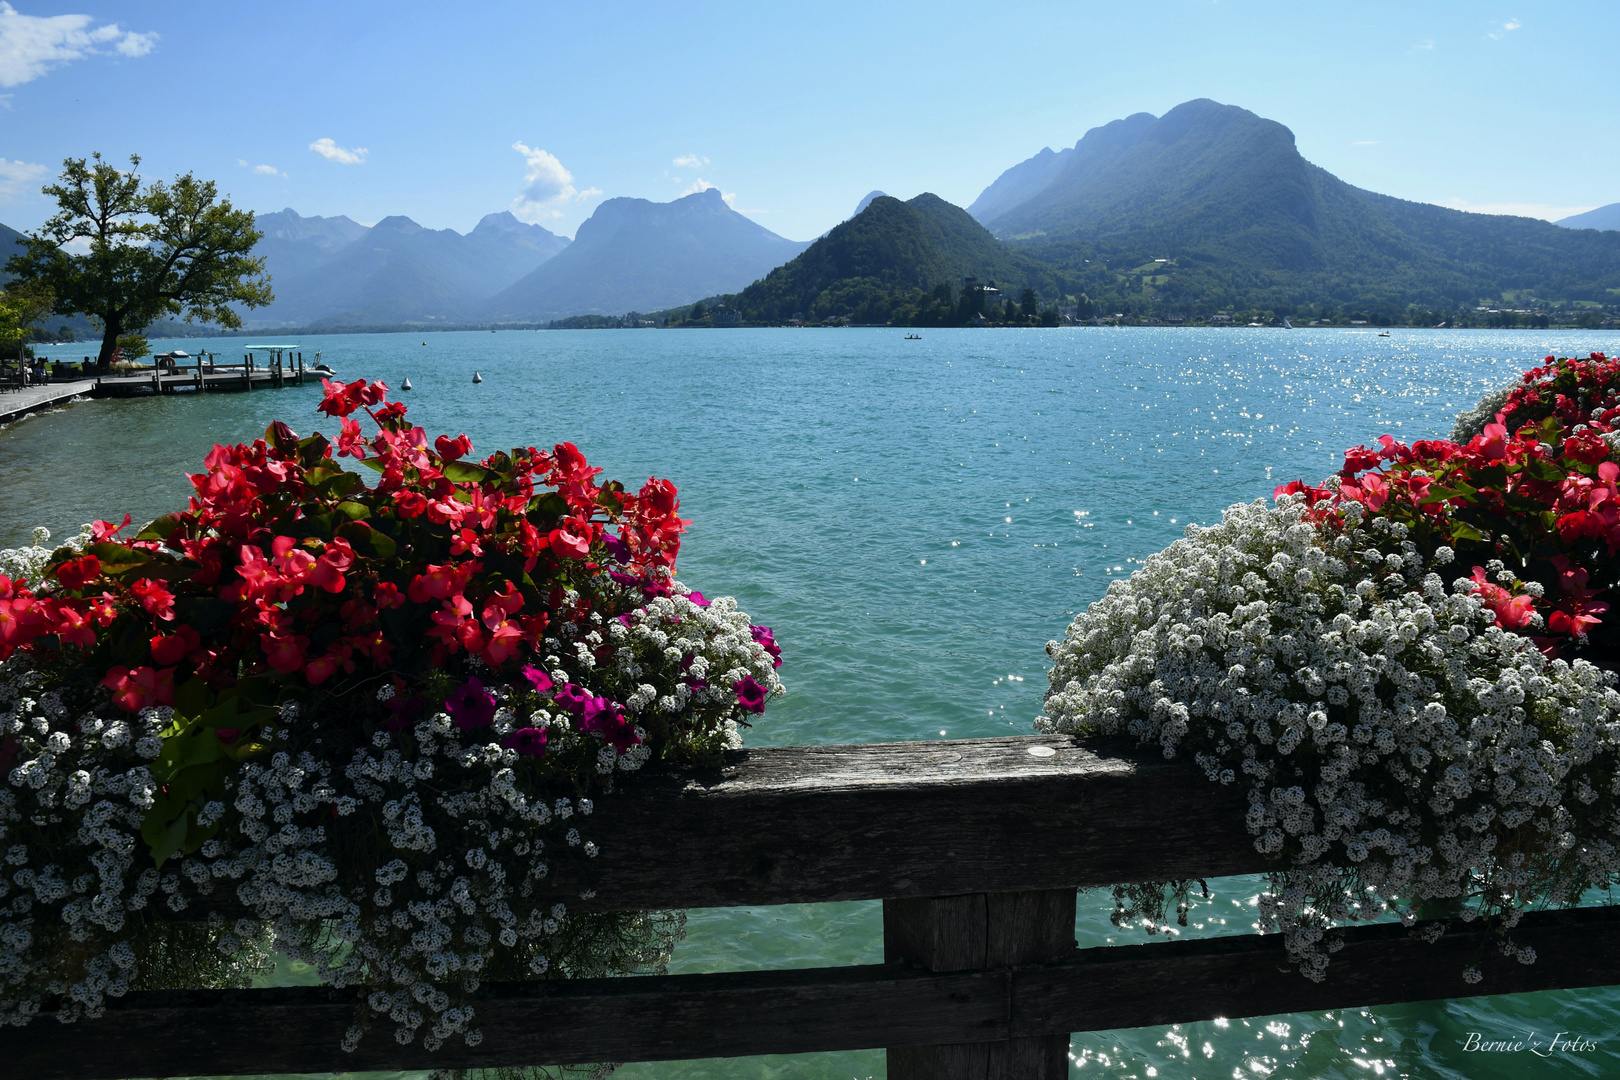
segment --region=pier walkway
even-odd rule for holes
[[[92,378],[67,381],[59,381],[26,387],[0,395],[0,424],[8,424],[25,416],[63,404],[75,398],[93,394],[95,382]]]

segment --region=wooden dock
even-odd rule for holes
[[[245,392],[257,389],[277,389],[287,386],[302,386],[314,372],[307,374],[301,353],[276,349],[268,359],[256,358],[252,352],[246,353],[239,364],[219,364],[209,360],[193,364],[156,368],[130,375],[104,376],[95,380],[91,393],[94,397],[126,397],[187,392]]]
[[[84,379],[29,386],[0,395],[0,424],[8,424],[31,414],[65,404],[73,399],[91,394],[93,390],[93,380]]]

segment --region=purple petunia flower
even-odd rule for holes
[[[687,599],[696,606],[703,608],[710,606],[710,601],[705,598],[703,594],[699,591],[694,590],[688,595]]]
[[[761,645],[769,655],[773,656],[773,667],[779,668],[781,664],[781,651],[775,640],[771,629],[764,626],[750,626],[751,635],[755,641]]]
[[[567,683],[554,696],[555,703],[563,709],[577,716],[582,714],[591,698],[582,688],[572,683]]]
[[[622,755],[642,740],[635,732],[633,723],[629,721],[615,705],[603,698],[595,697],[588,701],[578,725],[579,730],[586,733],[598,733]]]
[[[485,689],[480,679],[472,678],[445,700],[445,709],[459,729],[466,730],[489,726],[493,720],[497,703],[495,697]]]
[[[628,564],[631,560],[631,552],[628,544],[620,535],[604,532],[601,539],[609,554],[618,562]]]
[[[763,713],[767,696],[766,688],[751,676],[746,676],[741,680],[737,681],[733,686],[738,698],[738,704],[743,710],[754,713]]]
[[[513,731],[501,740],[501,745],[506,748],[515,749],[521,756],[543,757],[546,751],[547,734],[545,730],[533,727],[525,727]]]

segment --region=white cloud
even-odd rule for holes
[[[1519,216],[1554,221],[1593,209],[1594,205],[1562,206],[1548,204],[1524,203],[1471,204],[1462,199],[1454,197],[1441,204],[1450,208],[1472,213]]]
[[[689,154],[678,157],[673,160],[673,164],[677,167],[686,168],[697,168],[703,165],[710,164],[710,159],[705,156],[693,154]]]
[[[257,174],[274,176],[279,174],[275,166],[266,164],[252,166],[252,171]]]
[[[18,86],[38,78],[54,67],[93,55],[106,55],[110,50],[133,59],[151,52],[158,39],[157,33],[138,33],[125,30],[115,23],[94,26],[94,16],[73,14],[40,17],[21,14],[7,2],[0,0],[0,87]]]
[[[321,138],[309,144],[309,149],[327,160],[346,165],[363,164],[369,152],[366,148],[358,147],[353,150],[349,150],[337,145],[331,138]]]
[[[560,160],[543,149],[530,147],[518,140],[512,147],[526,158],[526,166],[523,191],[511,202],[510,211],[518,218],[529,222],[562,217],[568,204],[582,202],[604,193],[594,186],[581,191],[574,186],[574,178]]]
[[[1509,33],[1522,27],[1522,23],[1514,17],[1503,23],[1499,31],[1494,31],[1487,34],[1488,37],[1493,40],[1501,40]]]
[[[1412,46],[1412,49],[1420,51],[1433,51],[1435,47],[1435,42],[1431,39],[1420,42]]]
[[[699,177],[693,184],[681,193],[682,197],[711,189],[715,189],[719,187]],[[735,207],[736,194],[722,191],[721,195],[723,200],[730,206]]]
[[[18,161],[10,161],[0,157],[0,202],[12,202],[27,188],[47,175],[49,170],[45,165]]]

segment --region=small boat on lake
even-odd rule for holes
[[[913,333],[906,336],[905,340],[921,340],[921,336]]]
[[[1379,333],[1377,336],[1386,338],[1391,336],[1390,332],[1386,330]]]
[[[308,369],[313,373],[331,379],[337,379],[337,372],[324,362],[318,362]]]

